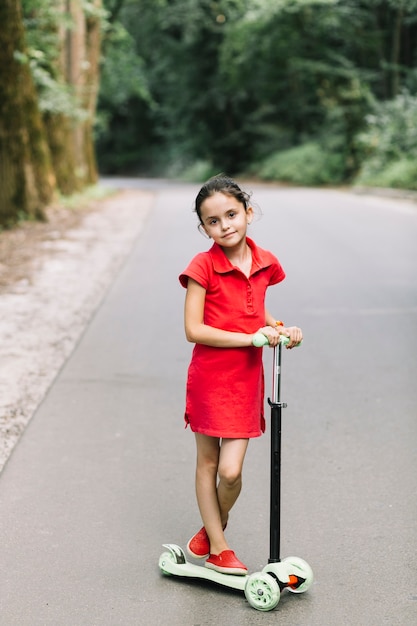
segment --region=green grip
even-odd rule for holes
[[[253,337],[252,342],[255,347],[262,347],[268,345],[269,345],[269,341],[267,337],[262,333],[260,332],[256,332]],[[288,344],[290,340],[290,338],[284,335],[280,335],[280,341],[281,345],[285,345],[284,346]],[[301,345],[301,341],[297,346]]]

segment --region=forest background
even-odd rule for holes
[[[306,185],[358,185],[417,189],[417,0],[132,0],[2,0],[0,7],[0,227],[7,227],[26,217],[40,218],[55,193],[70,195],[94,183],[100,173],[175,177],[198,182],[221,170],[236,175]]]

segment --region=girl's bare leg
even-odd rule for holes
[[[210,540],[210,553],[219,554],[229,548],[224,536],[223,528],[227,521],[229,512],[236,501],[241,489],[241,474],[244,458],[249,440],[239,439],[224,439],[221,444],[219,439],[196,433],[197,454],[196,487],[197,500],[203,522]],[[219,474],[219,484],[217,487],[217,474]]]
[[[226,524],[229,513],[236,501],[241,491],[242,485],[242,472],[243,464],[248,444],[248,439],[223,439],[221,446],[218,471],[219,481],[217,488],[217,494],[223,527]]]

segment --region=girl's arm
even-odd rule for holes
[[[273,317],[267,309],[265,309],[265,320],[266,326],[270,326],[274,328],[276,327],[276,318]]]
[[[186,337],[189,342],[202,344],[214,347],[223,347],[228,348],[253,346],[252,342],[253,334],[240,333],[222,330],[204,324],[204,310],[206,290],[198,283],[189,277],[185,302],[185,331]],[[258,330],[268,337],[271,346],[277,345],[280,333],[290,337],[290,342],[286,347],[291,348],[298,344],[302,339],[302,334],[301,329],[294,327],[286,328],[282,326],[278,327],[275,326],[276,319],[266,310],[265,312],[266,326]]]
[[[197,282],[189,277],[185,302],[185,333],[188,341],[215,347],[244,347],[251,346],[253,334],[249,334],[226,331],[209,326],[204,324],[204,309],[206,290]]]

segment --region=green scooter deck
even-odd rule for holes
[[[242,591],[244,591],[248,577],[248,575],[240,575],[226,574],[201,566],[193,564],[187,561],[184,551],[178,546],[174,544],[163,544],[168,551],[161,554],[159,561],[159,567],[164,574],[190,578],[196,578],[211,581],[220,585]]]

